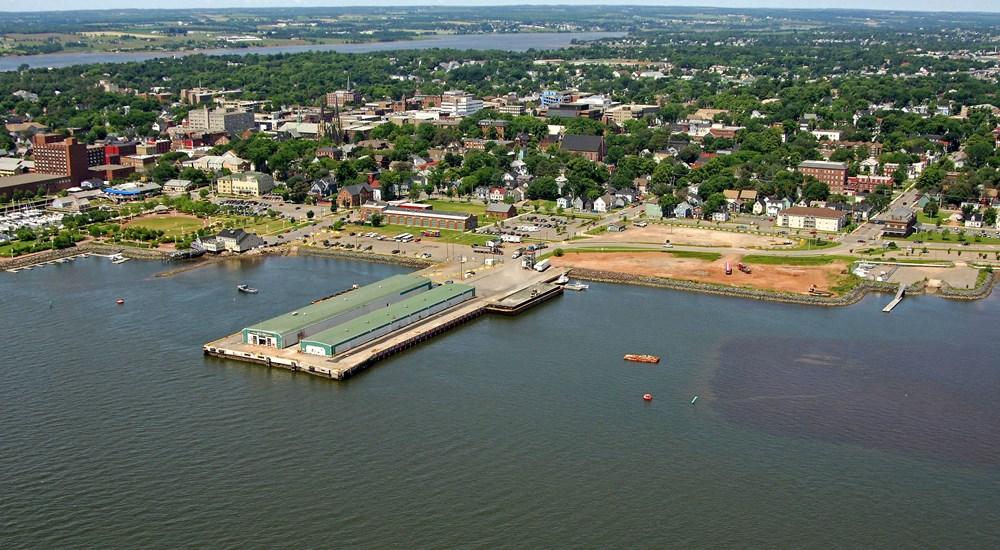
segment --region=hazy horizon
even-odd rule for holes
[[[129,9],[206,9],[287,7],[386,7],[441,6],[446,7],[540,5],[624,5],[670,7],[698,7],[744,9],[822,9],[931,12],[1000,12],[996,0],[954,0],[944,5],[934,0],[840,0],[833,5],[827,0],[756,0],[740,1],[714,0],[672,1],[665,3],[646,0],[579,0],[571,3],[564,0],[552,1],[541,0],[529,1],[505,0],[468,0],[459,2],[436,0],[392,0],[372,2],[313,0],[163,0],[154,8],[138,7],[133,0],[105,0],[100,8],[81,7],[78,0],[36,0],[29,5],[12,3],[7,0],[0,5],[0,12],[28,12]]]

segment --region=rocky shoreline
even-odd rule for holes
[[[805,305],[835,307],[852,305],[860,301],[870,292],[894,294],[898,288],[896,284],[884,282],[864,281],[850,291],[842,295],[829,297],[771,291],[641,275],[585,269],[573,268],[570,274],[576,278],[590,281],[655,287],[748,299]],[[979,288],[966,290],[944,289],[939,293],[942,297],[971,300],[984,298],[990,295],[996,276],[987,279]],[[922,282],[907,287],[907,294],[926,294],[926,289]]]
[[[305,246],[298,246],[289,251],[292,254],[315,256],[342,258],[346,259],[366,261],[377,263],[398,265],[419,269],[428,268],[436,263],[425,259],[408,257],[400,255],[388,255],[358,252],[354,251],[321,248]]]

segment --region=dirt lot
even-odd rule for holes
[[[836,285],[838,277],[847,265],[838,262],[827,265],[806,267],[774,265],[751,266],[752,274],[746,274],[737,270],[737,264],[741,259],[742,255],[728,255],[716,261],[678,258],[666,253],[648,252],[644,253],[595,253],[573,254],[551,258],[552,265],[559,267],[574,267],[712,283],[800,293],[808,293],[809,288],[814,285],[821,290],[829,290]],[[733,274],[727,276],[724,271],[727,260],[732,265]]]
[[[662,244],[668,240],[672,243],[681,245],[749,248],[753,247],[766,248],[779,246],[790,239],[749,234],[733,233],[706,229],[666,226],[651,224],[644,228],[630,227],[625,231],[618,233],[604,233],[595,237],[593,241],[608,242],[629,242]]]

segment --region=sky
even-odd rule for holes
[[[973,11],[1000,12],[1000,1],[995,0],[763,0],[577,0],[570,2],[566,0],[376,0],[179,0],[161,0],[150,3],[138,3],[134,0],[105,0],[95,3],[83,3],[78,0],[0,0],[0,11],[35,11],[85,9],[144,8],[195,8],[329,6],[370,5],[444,5],[451,6],[521,4],[601,4],[703,6],[742,8],[755,8],[759,7],[819,9],[824,8],[938,11]]]

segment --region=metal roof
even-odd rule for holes
[[[461,284],[447,284],[439,286],[408,299],[380,309],[326,330],[307,338],[302,342],[312,342],[335,346],[363,335],[373,330],[391,323],[415,313],[474,290],[472,286]]]
[[[316,323],[361,307],[379,298],[392,294],[400,294],[429,284],[429,280],[423,277],[412,275],[396,275],[369,285],[364,286],[346,293],[299,309],[247,327],[248,330],[276,333],[285,333],[297,331]]]

